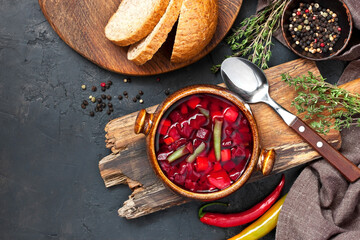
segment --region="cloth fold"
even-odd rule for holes
[[[348,183],[337,170],[335,170],[326,160],[322,159],[312,163],[303,170],[291,188],[286,199],[279,216],[276,232],[276,239],[304,239],[308,240],[343,239],[360,239],[360,180],[353,183]],[[339,85],[360,78],[360,0],[343,0],[347,5],[352,13],[354,24],[354,30],[350,42],[345,50],[333,59],[345,61],[350,61],[338,82]],[[342,141],[342,147],[341,152],[351,161],[360,167],[360,128],[355,127],[341,131]],[[269,4],[272,0],[259,0],[257,10],[261,10]],[[286,46],[280,28],[273,34],[277,39]]]

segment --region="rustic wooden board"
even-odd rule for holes
[[[157,178],[153,172],[146,155],[145,136],[134,134],[133,128],[137,112],[119,118],[115,119],[106,125],[106,147],[111,149],[113,153],[102,159],[99,163],[100,172],[106,187],[109,187],[120,184],[128,184],[133,191],[129,198],[119,210],[119,215],[128,218],[134,218],[189,201],[189,200],[175,194],[166,188]],[[262,148],[274,148],[277,153],[277,157],[272,175],[278,173],[313,160],[319,158],[319,155],[306,143],[298,136],[265,104],[256,104],[251,106],[256,120],[258,124]],[[319,72],[314,63],[307,60],[299,59],[265,70],[265,73],[268,78],[270,85],[271,96],[278,102],[293,113],[297,113],[290,105],[290,101],[295,97],[295,91],[284,83],[280,81],[280,74],[286,72],[293,76],[305,74],[309,71],[319,75]],[[338,131],[332,130],[324,138],[339,150],[341,144],[341,139]],[[360,78],[342,86],[350,91],[360,93]],[[263,177],[258,173],[254,173],[250,180],[250,182]],[[150,113],[156,109],[156,105],[147,109]]]
[[[169,40],[162,47],[152,60],[142,66],[138,66],[127,59],[127,47],[119,47],[111,43],[105,36],[104,29],[109,19],[119,6],[121,0],[60,0],[39,0],[40,6],[47,20],[60,37],[73,49],[86,58],[98,65],[108,70],[128,75],[153,75],[168,72],[188,65],[197,61],[211,51],[225,36],[230,29],[236,18],[242,4],[242,0],[218,0],[219,6],[219,19],[217,29],[213,38],[207,47],[196,57],[190,61],[178,64],[171,64],[169,61],[172,47]]]

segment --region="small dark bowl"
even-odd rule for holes
[[[351,36],[353,28],[353,23],[351,14],[346,4],[341,0],[291,0],[285,7],[282,17],[281,22],[282,33],[285,40],[290,49],[296,54],[304,58],[317,61],[327,60],[339,54],[347,45]],[[295,44],[288,29],[290,23],[289,19],[292,15],[293,9],[298,8],[300,3],[318,3],[322,8],[329,9],[337,14],[339,27],[341,27],[341,33],[340,37],[337,41],[333,47],[333,51],[329,51],[325,53],[315,53],[313,54],[304,50],[298,45]]]

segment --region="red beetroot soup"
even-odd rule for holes
[[[242,111],[235,105],[229,101],[212,94],[198,94],[183,98],[166,111],[160,122],[156,136],[156,142],[155,147],[157,159],[162,170],[171,181],[181,187],[189,191],[202,193],[207,192],[214,192],[227,188],[241,176],[251,157],[253,144],[252,135],[249,123]]]

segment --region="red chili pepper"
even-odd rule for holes
[[[203,212],[204,208],[211,205],[218,204],[227,205],[220,203],[211,203],[205,205],[199,209],[199,215],[200,221],[206,224],[215,226],[220,227],[232,227],[241,225],[246,224],[258,218],[266,212],[276,201],[280,195],[282,189],[284,185],[285,178],[283,174],[281,181],[271,194],[269,195],[262,201],[251,208],[243,212],[226,214],[218,213]]]

